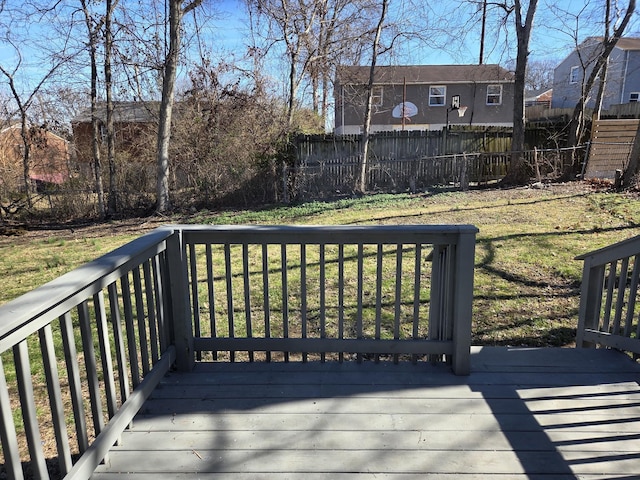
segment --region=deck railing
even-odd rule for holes
[[[346,355],[370,355],[377,358],[381,355],[425,355],[450,357],[455,373],[468,375],[475,235],[477,228],[470,226],[306,226],[278,227],[238,227],[182,228],[182,237],[190,302],[188,317],[193,319],[193,348],[199,358],[208,353],[234,361],[237,357],[251,361],[262,351],[264,360],[271,360],[274,351],[287,361],[292,353],[299,353],[303,362],[312,353],[322,360],[332,353],[340,360]],[[191,344],[177,348],[192,349]]]
[[[88,478],[132,420],[146,398],[169,369],[190,370],[196,361],[277,361],[337,358],[390,355],[435,361],[449,360],[456,374],[469,374],[474,254],[476,227],[468,226],[266,227],[213,227],[179,226],[158,229],[5,305],[0,307],[0,437],[5,470],[9,478],[23,479],[25,464],[35,478],[49,478],[49,466],[70,478]],[[53,439],[42,434],[54,431]]]
[[[638,236],[577,257],[584,262],[578,327],[576,341],[577,347],[593,347],[600,346],[616,349],[632,353],[636,359],[640,354],[640,322],[636,308],[637,296],[640,279],[640,236]]]

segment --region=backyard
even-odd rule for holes
[[[0,276],[4,279],[0,297],[0,305],[160,225],[173,223],[248,224],[474,224],[480,229],[477,237],[473,327],[473,345],[571,346],[574,340],[582,265],[575,256],[640,233],[640,200],[635,194],[610,192],[593,184],[575,182],[550,185],[543,188],[488,189],[465,192],[435,191],[419,194],[374,195],[358,198],[249,211],[199,212],[184,216],[122,220],[95,225],[62,227],[34,230],[6,229],[0,240]]]

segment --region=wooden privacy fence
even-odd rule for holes
[[[4,469],[9,479],[24,479],[23,461],[35,478],[49,478],[48,464],[67,478],[89,478],[164,375],[173,367],[188,372],[196,361],[261,361],[331,359],[410,355],[413,360],[449,361],[456,374],[469,374],[474,256],[476,228],[472,226],[420,226],[320,227],[228,227],[178,226],[161,228],[0,307],[0,436]],[[54,431],[53,436],[43,436],[44,429]]]
[[[448,131],[443,130],[431,131],[405,131],[379,132],[371,135],[369,142],[370,153],[372,158],[401,160],[406,158],[444,156],[452,153],[473,152],[502,152],[510,150],[512,132],[511,128],[485,128],[481,129],[473,128],[455,127]],[[331,159],[339,159],[343,161],[348,161],[358,155],[361,150],[362,135],[309,135],[298,137],[295,142],[297,163],[304,164]]]
[[[588,160],[584,174],[585,178],[589,179],[596,178],[615,179],[618,174],[626,170],[634,148],[638,141],[638,132],[640,128],[640,119],[608,119],[606,120],[594,120],[591,133],[591,139]]]
[[[401,159],[373,159],[368,162],[366,186],[368,191],[417,191],[436,186],[455,186],[465,190],[471,183],[480,184],[501,180],[506,174],[512,157],[512,152],[498,152],[494,153],[480,153],[460,154],[431,157],[417,157]],[[300,165],[295,173],[295,187],[298,198],[303,199],[329,197],[338,193],[350,193],[353,189],[361,168],[357,156],[349,159],[340,159],[320,160]],[[573,167],[574,162],[580,162],[584,156],[585,146],[573,148],[537,150],[527,151],[522,153],[529,170],[530,176],[538,181],[548,177],[557,178]]]
[[[584,261],[579,320],[576,343],[578,347],[593,347],[597,345],[632,352],[635,358],[640,358],[640,323],[636,306],[638,291],[640,284],[640,236],[632,238],[580,256],[576,259]]]

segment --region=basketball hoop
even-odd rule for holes
[[[457,109],[459,117],[463,117],[464,116],[467,109],[467,106],[459,106]]]

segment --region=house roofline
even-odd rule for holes
[[[21,124],[18,122],[16,122],[0,130],[0,135],[3,134],[8,131],[14,129],[21,129]],[[36,127],[55,137],[68,144],[70,143],[70,141],[48,129],[40,127]]]

